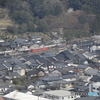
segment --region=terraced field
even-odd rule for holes
[[[0,19],[0,26],[12,26],[13,25],[12,21],[8,20]]]

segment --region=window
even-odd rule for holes
[[[98,87],[97,90],[100,90]]]
[[[70,99],[70,96],[68,96],[68,99]]]
[[[95,89],[95,87],[92,88]]]

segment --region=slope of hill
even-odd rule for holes
[[[7,9],[3,8],[0,8],[0,29],[3,30],[1,29],[5,29],[9,26],[13,26],[13,23],[9,17],[8,14],[9,13]]]
[[[71,34],[72,35],[75,37],[83,36],[87,36],[88,33],[88,36],[95,33],[95,34],[99,34],[100,30],[100,0],[60,0],[0,0],[1,9],[0,12],[0,27],[6,29],[5,34],[15,35],[22,34],[29,32],[39,32],[46,33],[44,34],[50,33],[53,31],[60,33],[58,29],[63,28],[64,38],[65,36],[67,40],[67,36]],[[68,12],[69,7],[74,9],[69,13]],[[80,35],[83,34],[85,35]]]

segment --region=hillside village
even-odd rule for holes
[[[100,100],[100,70],[100,35],[96,35],[92,36],[89,38],[81,39],[81,41],[74,42],[69,44],[62,40],[61,38],[56,40],[52,40],[48,43],[44,43],[42,38],[38,35],[39,36],[31,36],[27,38],[29,39],[22,38],[18,38],[11,42],[6,41],[2,39],[0,39],[0,96],[0,100],[53,100]]]
[[[0,100],[100,100],[100,0],[0,0]]]

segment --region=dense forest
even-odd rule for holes
[[[45,33],[50,32],[55,29],[59,29],[60,27],[64,29],[64,38],[65,36],[67,40],[68,39],[72,37],[89,36],[95,34],[99,34],[100,30],[100,0],[0,0],[0,5],[1,7],[9,9],[9,15],[12,20],[14,23],[14,25],[12,26],[8,26],[6,31],[12,34],[22,34],[26,32],[41,32]],[[73,13],[70,17],[67,13],[66,19],[65,17],[63,17],[67,12],[69,8],[73,8],[74,11],[74,16]],[[77,14],[75,12],[78,12],[76,11],[81,11],[81,13]],[[64,24],[61,24],[61,20],[62,22]],[[70,19],[67,18],[71,17],[70,18]],[[70,20],[70,22],[67,21]],[[76,19],[76,23],[75,21]],[[57,24],[54,24],[55,23]],[[71,23],[73,24],[70,24]]]

